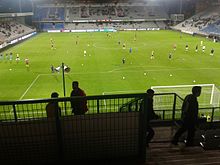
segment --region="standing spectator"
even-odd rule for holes
[[[57,101],[53,101],[49,102],[46,106],[46,110],[47,116],[49,118],[55,118],[57,116],[61,116],[61,108],[59,106]],[[58,98],[59,94],[56,92],[54,92],[51,94],[51,98]]]
[[[146,121],[147,120],[146,132],[147,136],[146,134],[147,146],[148,146],[150,141],[151,141],[154,136],[155,133],[151,125],[150,124],[150,120],[154,119],[158,119],[160,118],[154,111],[153,106],[153,102],[154,90],[150,89],[148,89],[147,92],[147,105],[146,109],[147,113],[147,117]],[[144,100],[142,100],[141,105],[142,106],[140,106],[143,111],[144,107]]]
[[[86,98],[81,98],[79,99],[73,99],[71,102],[72,113],[74,113],[74,115],[82,115],[84,114],[88,111],[87,102]],[[73,81],[72,84],[72,89],[73,89],[70,96],[72,97],[77,96],[86,96],[86,93],[80,88],[79,87],[79,82],[77,81]]]
[[[188,132],[186,142],[186,146],[192,146],[193,144],[193,140],[195,133],[195,127],[198,122],[198,104],[197,97],[199,97],[201,93],[201,87],[199,86],[194,86],[192,89],[192,94],[187,95],[184,100],[182,106],[182,126],[178,129],[173,138],[171,142],[173,145],[177,145],[178,143],[179,137],[186,131]]]

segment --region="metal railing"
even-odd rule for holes
[[[146,138],[145,134],[146,124],[146,101],[144,101],[144,109],[140,109],[140,102],[147,97],[145,93],[139,94],[129,94],[107,95],[80,97],[33,100],[7,101],[0,101],[0,161],[4,163],[10,163],[15,162],[26,163],[35,162],[40,163],[60,161],[75,161],[105,159],[110,159],[131,158],[135,160],[140,160],[145,161],[146,157]],[[161,120],[166,121],[174,121],[181,118],[181,107],[183,99],[174,93],[165,93],[163,94],[155,94],[154,99],[154,108],[157,114],[161,115]],[[87,99],[88,112],[84,115],[73,115],[70,102],[74,100],[80,100]],[[57,102],[61,110],[61,115],[54,118],[47,118],[46,106],[50,101]],[[202,108],[202,113],[210,113],[213,121],[220,119],[219,111],[220,107]]]
[[[9,164],[14,162],[29,164],[33,162],[43,163],[47,162],[66,161],[79,161],[86,160],[109,159],[120,159],[124,157],[131,158],[144,161],[146,156],[144,131],[146,126],[145,115],[145,111],[140,109],[135,112],[120,112],[120,107],[124,104],[134,99],[144,99],[147,94],[134,94],[130,95],[113,95],[63,98],[36,100],[6,101],[0,103],[0,148],[0,161],[6,164]],[[74,100],[80,100],[82,99],[87,99],[88,111],[85,115],[73,115],[70,102]],[[47,118],[46,105],[50,102],[57,102],[61,110],[61,115],[53,118]]]

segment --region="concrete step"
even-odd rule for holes
[[[174,146],[170,144],[170,141],[172,137],[175,132],[171,127],[157,127],[159,128],[154,128],[155,132],[155,134],[154,138],[151,143],[150,143],[148,148],[146,148],[146,154],[147,159],[145,164],[148,165],[183,165],[181,164],[188,165],[215,165],[220,164],[220,150],[204,150],[200,145],[191,147],[185,147],[184,143],[179,143],[179,145],[178,146]]]

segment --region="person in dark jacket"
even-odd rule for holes
[[[159,115],[157,115],[154,111],[153,106],[153,102],[154,90],[150,89],[148,89],[147,92],[147,101],[146,99],[147,104],[145,105],[147,105],[146,109],[147,113],[147,119],[146,134],[146,138],[147,142],[146,140],[147,147],[149,144],[149,143],[153,138],[155,133],[150,123],[150,121],[154,119],[158,119],[160,118]],[[141,108],[145,108],[143,107],[144,105],[144,99],[141,103]]]
[[[175,134],[171,142],[172,144],[177,145],[178,145],[178,141],[180,136],[186,131],[187,131],[186,147],[187,146],[193,146],[193,140],[195,133],[195,126],[197,125],[198,121],[198,111],[199,107],[197,99],[197,97],[199,97],[201,93],[201,86],[194,86],[192,89],[192,94],[187,95],[184,100],[182,106],[182,124]]]
[[[71,102],[72,113],[74,113],[74,115],[82,115],[86,113],[88,111],[87,102],[86,98],[82,98],[84,99],[73,99]],[[86,93],[80,88],[79,87],[79,82],[77,81],[73,81],[72,83],[72,87],[73,89],[70,96],[72,97],[77,96],[86,96]]]

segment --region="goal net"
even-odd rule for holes
[[[220,90],[214,85],[216,84],[196,84],[192,85],[185,85],[167,86],[152,86],[151,89],[152,89],[156,92],[154,93],[175,93],[179,95],[180,97],[184,99],[186,95],[192,93],[192,87],[195,86],[200,86],[202,87],[202,91],[200,97],[198,97],[199,107],[217,107],[219,106],[220,96]],[[155,104],[161,105],[160,104],[160,102],[165,98],[155,97]]]

